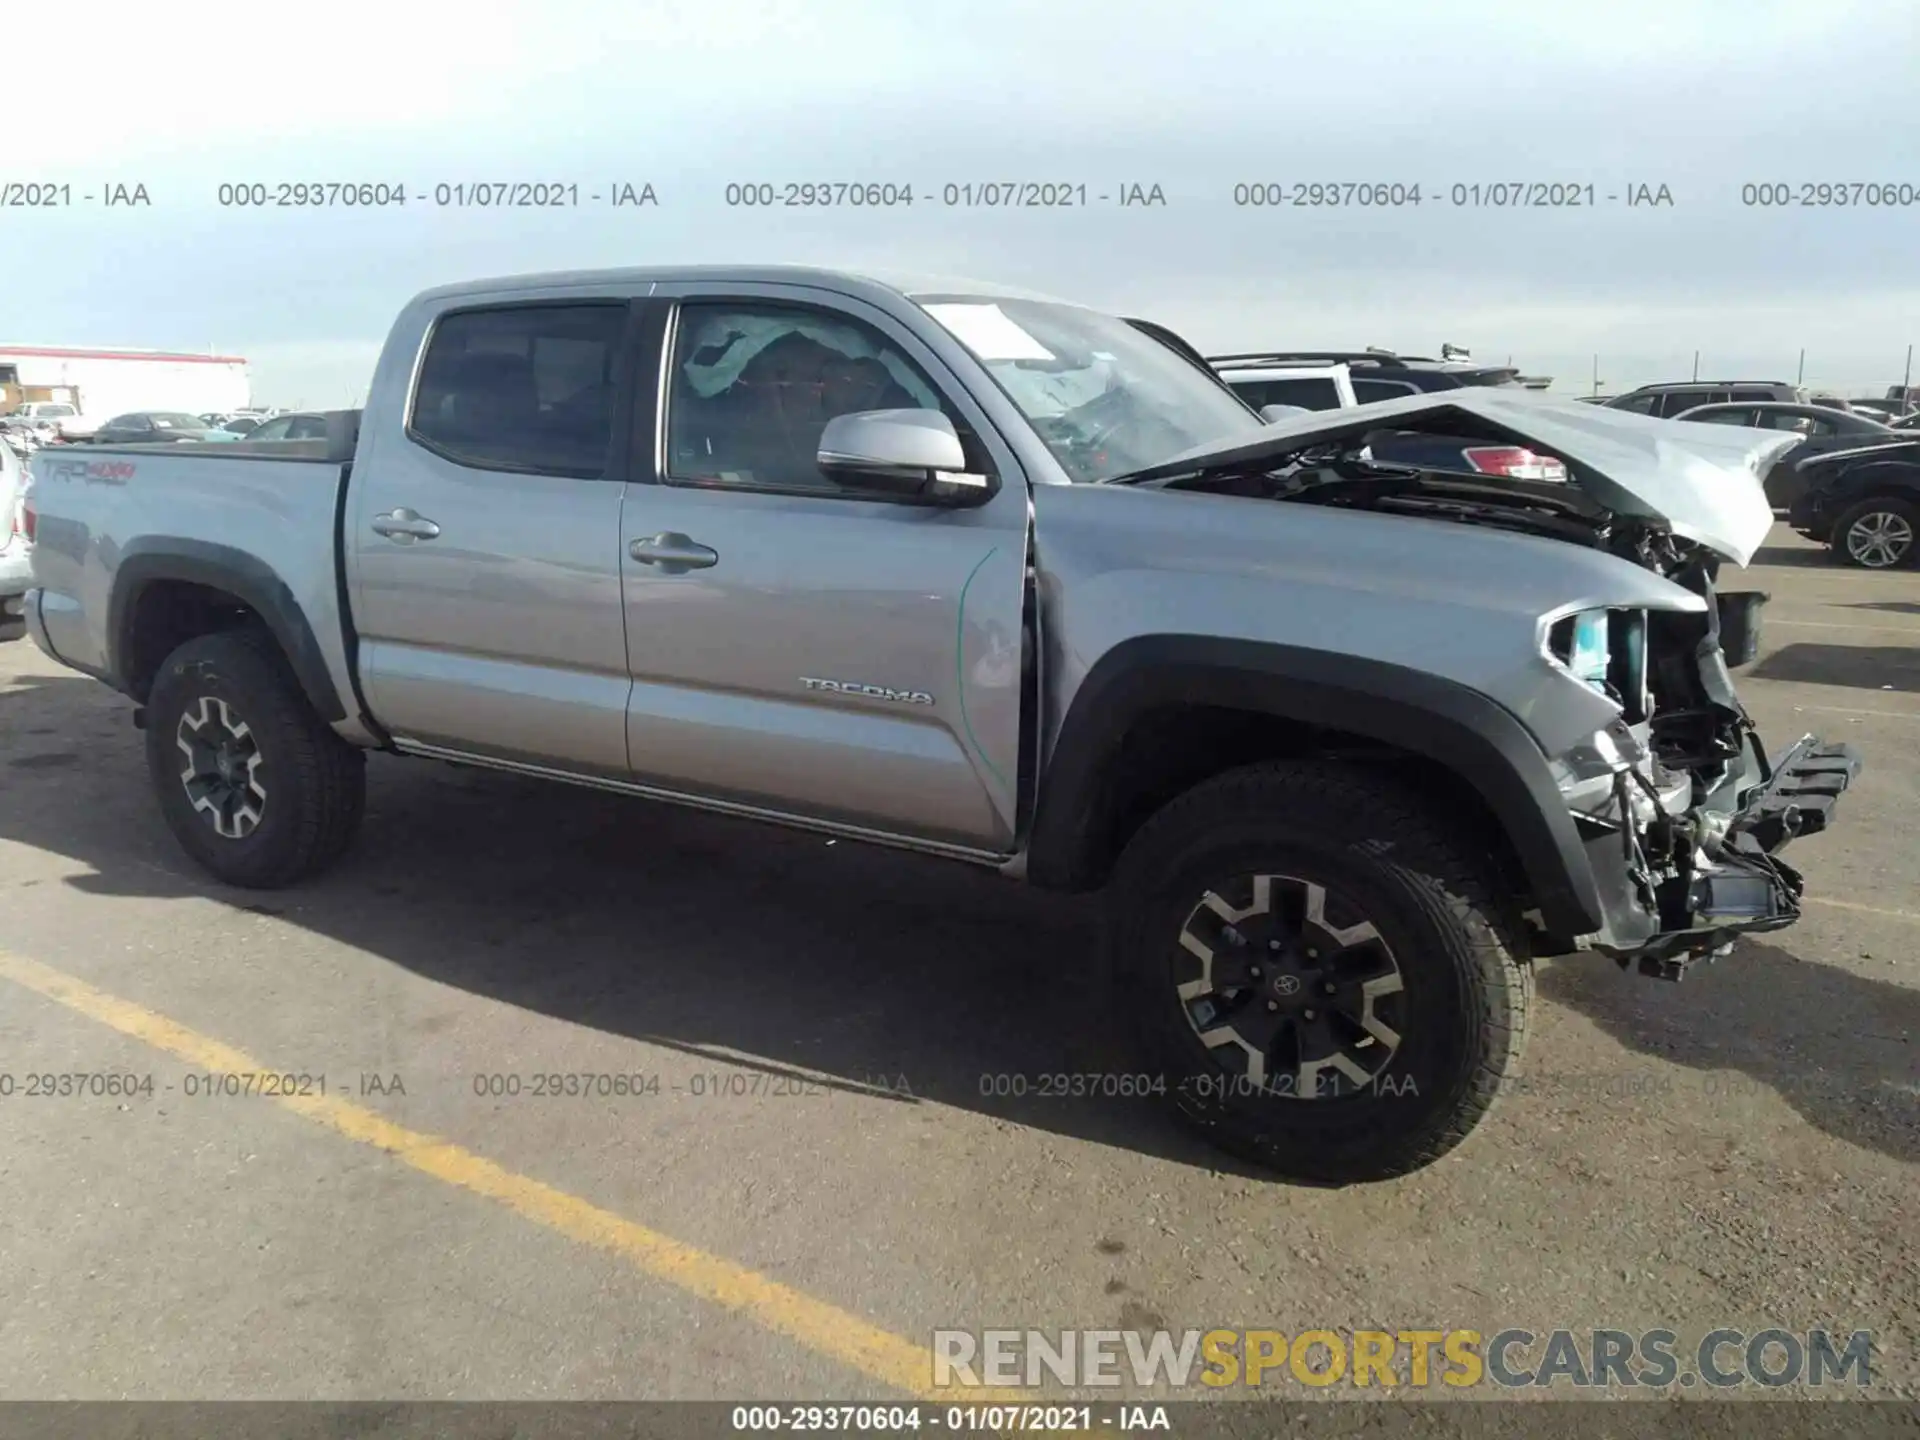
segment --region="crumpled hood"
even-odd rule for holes
[[[1790,433],[1652,418],[1594,404],[1553,399],[1525,390],[1466,387],[1288,418],[1269,424],[1254,436],[1192,449],[1147,470],[1120,477],[1121,483],[1140,483],[1269,459],[1282,464],[1290,453],[1321,444],[1358,439],[1376,430],[1403,430],[1520,446],[1561,459],[1568,467],[1569,481],[1614,514],[1659,522],[1678,537],[1699,543],[1743,566],[1752,559],[1774,522],[1761,482],[1768,467],[1802,438]]]

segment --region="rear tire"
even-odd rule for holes
[[[1868,499],[1848,508],[1834,524],[1829,545],[1835,558],[1846,564],[1869,569],[1894,569],[1912,565],[1920,552],[1914,541],[1920,533],[1920,508],[1908,501],[1891,497]]]
[[[1518,1072],[1533,987],[1517,914],[1477,849],[1454,834],[1415,793],[1370,772],[1332,762],[1269,762],[1228,772],[1175,799],[1142,827],[1119,860],[1111,885],[1112,956],[1149,1075],[1162,1077],[1178,1116],[1215,1144],[1290,1179],[1326,1183],[1381,1180],[1425,1167],[1463,1142]]]
[[[280,888],[322,870],[344,852],[356,833],[365,805],[364,755],[338,737],[312,708],[273,640],[262,632],[243,630],[200,637],[183,644],[163,662],[148,697],[145,736],[149,771],[166,821],[185,851],[218,879],[241,888]]]

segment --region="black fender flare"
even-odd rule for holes
[[[1188,704],[1241,710],[1349,733],[1439,763],[1478,792],[1521,863],[1546,929],[1565,936],[1589,934],[1603,927],[1604,904],[1582,839],[1537,742],[1509,710],[1467,686],[1402,666],[1283,644],[1183,635],[1153,635],[1120,642],[1096,663],[1071,702],[1041,779],[1028,850],[1027,875],[1037,886],[1081,890],[1104,882],[1101,790],[1127,730],[1147,712]]]
[[[117,558],[109,604],[107,639],[107,674],[114,686],[132,695],[125,657],[132,622],[142,595],[155,583],[170,581],[192,583],[231,594],[259,616],[280,647],[311,705],[329,723],[348,716],[309,620],[286,582],[266,562],[235,548],[189,537],[145,537],[127,546]]]

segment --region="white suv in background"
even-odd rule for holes
[[[1236,357],[1219,357],[1212,362],[1223,380],[1256,410],[1273,404],[1313,411],[1353,408],[1359,402],[1348,364],[1289,363],[1283,360],[1252,362]]]
[[[70,438],[90,433],[91,429],[76,407],[69,402],[22,402],[0,419],[0,423],[8,427],[29,430],[43,441],[56,434]]]
[[[26,632],[22,598],[32,583],[30,540],[26,532],[25,497],[29,478],[26,465],[6,446],[0,444],[0,641],[18,639]]]

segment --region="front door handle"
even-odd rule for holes
[[[710,567],[717,562],[718,554],[714,549],[697,543],[686,535],[678,532],[663,532],[651,537],[633,541],[629,547],[629,555],[638,562],[658,566],[663,572],[670,573]]]
[[[440,526],[404,506],[375,516],[370,527],[375,533],[401,544],[411,544],[418,540],[429,540],[440,535]]]

